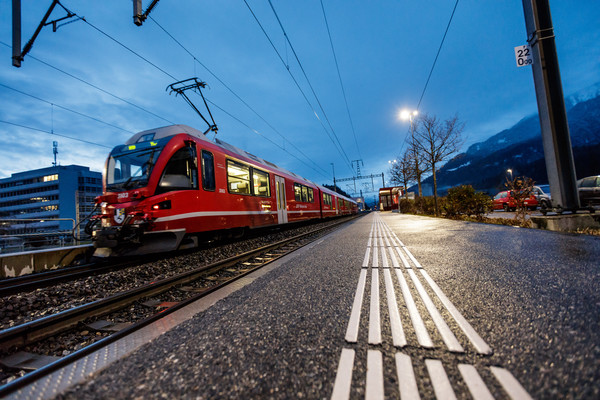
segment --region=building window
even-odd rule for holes
[[[52,175],[48,175],[43,177],[43,182],[48,182],[58,180],[58,174],[54,174]]]

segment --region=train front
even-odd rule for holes
[[[96,199],[96,203],[101,207],[101,213],[93,218],[85,229],[91,234],[96,249],[94,255],[99,257],[133,255],[175,250],[182,238],[171,233],[166,239],[163,235],[147,235],[154,231],[155,211],[166,208],[169,204],[155,201],[156,177],[164,167],[161,154],[169,152],[171,137],[146,140],[143,137],[135,143],[116,146],[111,152],[105,164],[104,179],[104,194]]]

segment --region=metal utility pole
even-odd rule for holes
[[[337,190],[335,174],[334,163],[330,163],[332,167],[333,175],[334,190],[337,194]]]
[[[364,164],[362,159],[358,159],[360,160],[354,160],[351,162],[352,166],[356,163],[357,177],[361,178],[361,173],[360,169],[361,163],[364,168]]]
[[[373,174],[366,176],[355,177],[338,179],[336,181],[337,183],[341,182],[345,182],[352,181],[354,185],[354,194],[358,193],[356,186],[356,181],[358,180],[362,180],[371,179],[372,188],[374,189],[374,178],[378,178],[381,177],[382,181],[382,187],[384,187],[385,186],[384,173],[379,174]]]
[[[142,10],[142,0],[133,0],[133,16],[134,24],[138,26],[142,25],[158,2],[160,0],[153,0],[144,13]]]
[[[12,0],[12,23],[13,27],[12,48],[12,60],[13,66],[17,67],[21,67],[21,0]]]
[[[12,3],[13,45],[12,65],[19,68],[25,56],[31,49],[36,39],[43,27],[51,24],[54,33],[59,27],[70,22],[58,25],[59,22],[78,16],[61,4],[59,0],[53,0],[42,20],[39,24],[30,40],[29,40],[21,51],[21,0],[13,0]],[[58,19],[48,22],[47,21],[54,9],[56,5],[60,6],[67,14],[67,15]]]
[[[52,165],[55,166],[57,166],[57,161],[58,147],[58,143],[57,141],[53,141],[53,149],[54,161]]]
[[[573,155],[559,69],[549,4],[549,0],[522,0],[525,18],[528,40],[532,50],[533,62],[532,68],[536,92],[546,165],[551,192],[553,207],[563,211],[575,211],[580,208]]]

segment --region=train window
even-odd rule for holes
[[[259,196],[270,197],[269,182],[269,177],[268,173],[255,169],[254,168],[252,173],[253,179],[254,195]]]
[[[198,189],[198,173],[195,146],[191,145],[179,149],[170,159],[165,168],[157,189],[157,193],[162,193],[170,191],[179,190]]]
[[[216,186],[215,180],[214,159],[213,154],[205,150],[202,150],[202,181],[203,189],[209,191],[214,191]]]
[[[303,185],[296,183],[294,184],[295,200],[298,202],[306,202],[313,203],[314,201],[314,193],[313,189]]]
[[[155,133],[149,133],[143,135],[138,138],[137,143],[139,143],[153,140],[155,135]]]
[[[250,183],[250,167],[246,165],[229,160],[227,162],[227,174],[229,193],[245,194],[251,194]]]

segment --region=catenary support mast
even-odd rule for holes
[[[563,94],[550,10],[548,0],[522,0],[523,4],[528,40],[532,50],[533,60],[533,74],[536,92],[547,171],[551,191],[553,207],[558,209],[574,211],[580,207],[576,182],[576,176],[572,149]]]

